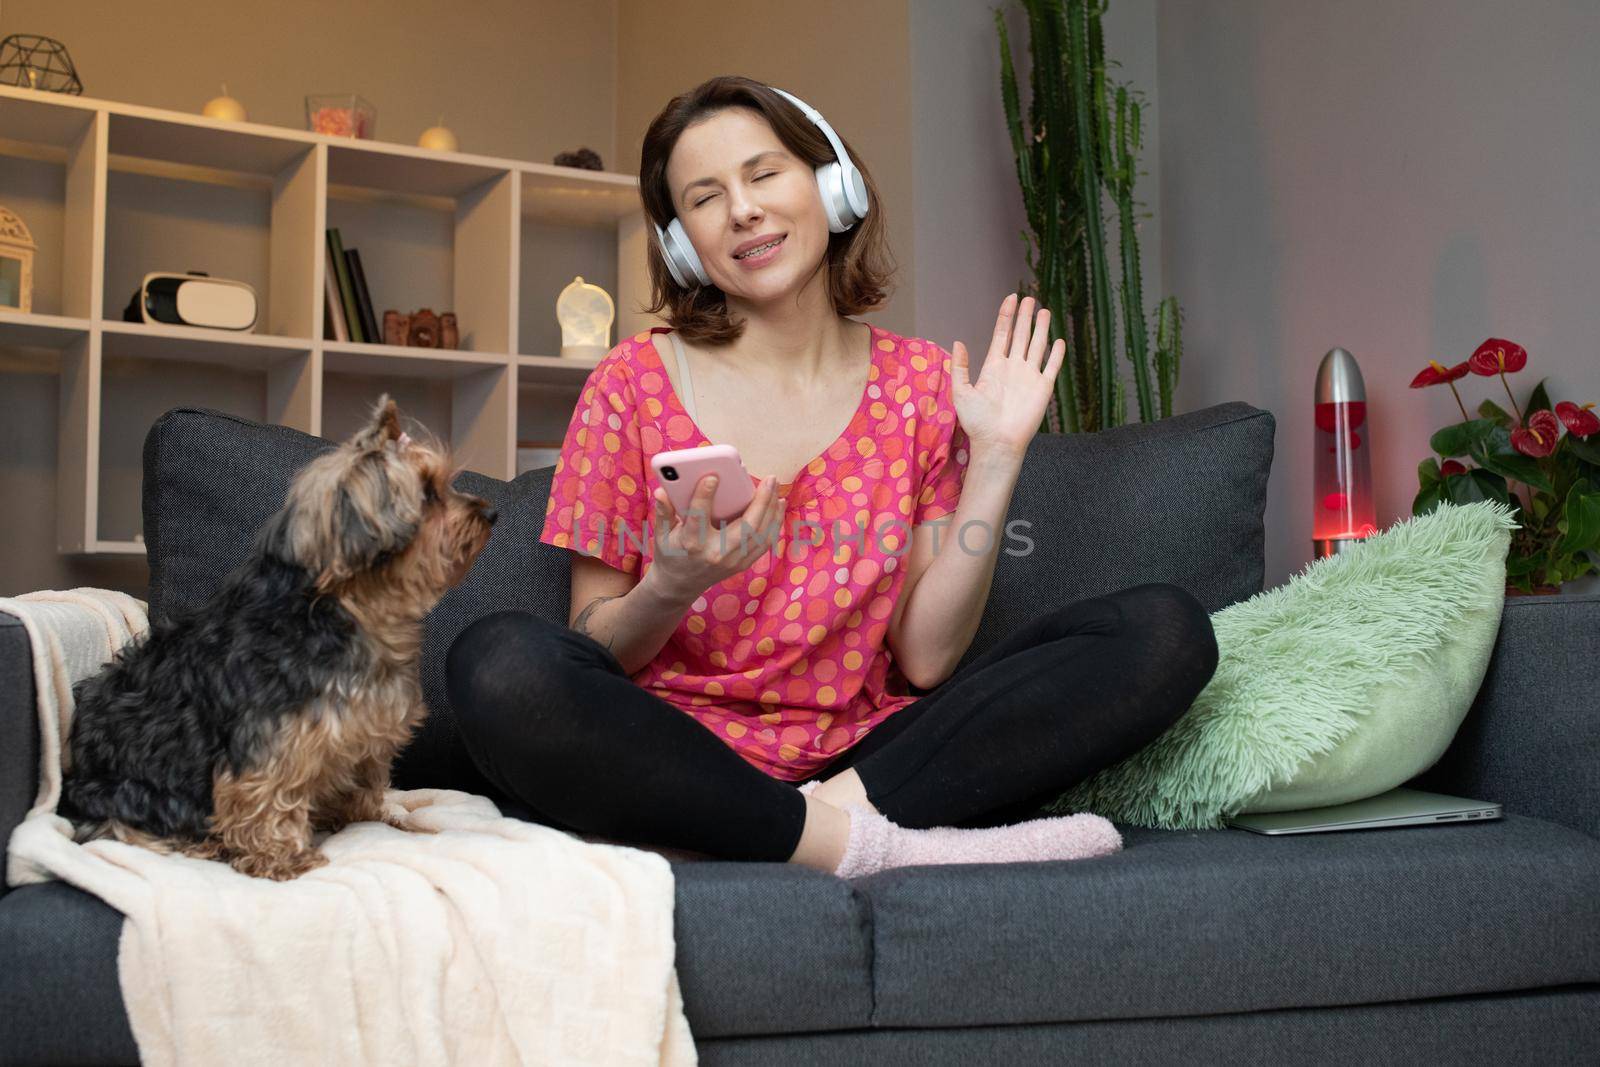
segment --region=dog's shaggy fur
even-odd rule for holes
[[[203,608],[160,620],[97,674],[75,686],[75,708],[63,761],[62,815],[79,824],[80,841],[108,836],[161,851],[225,860],[242,873],[280,880],[293,878],[328,862],[313,846],[313,832],[361,821],[391,821],[382,804],[393,759],[426,715],[418,672],[423,618],[448,589],[460,581],[487,540],[495,515],[485,500],[453,490],[450,456],[442,446],[403,434],[395,404],[384,396],[370,424],[340,447],[311,461],[294,479],[282,508],[260,530],[252,553]]]

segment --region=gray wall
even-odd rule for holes
[[[1368,392],[1379,529],[1408,516],[1430,433],[1461,416],[1447,387],[1409,391],[1408,382],[1431,358],[1454,365],[1488,336],[1508,337],[1528,348],[1529,367],[1511,378],[1519,405],[1543,375],[1554,400],[1600,401],[1600,309],[1593,294],[1600,254],[1600,64],[1600,4],[1551,0],[1493,3],[1462,0],[1346,0],[1334,5],[1273,0],[1163,2],[1158,17],[1163,261],[1167,280],[1187,309],[1184,385],[1187,408],[1240,398],[1272,411],[1279,422],[1266,523],[1268,588],[1281,583],[1311,560],[1310,407],[1316,366],[1329,347],[1343,346],[1360,361]],[[1457,383],[1470,412],[1485,397],[1508,405],[1499,380],[1472,377]]]
[[[911,4],[910,47],[912,165],[917,177],[914,199],[917,285],[916,312],[918,332],[949,350],[958,338],[969,350],[974,377],[981,370],[1000,302],[1026,277],[1026,246],[1021,235],[1027,226],[1001,97],[999,43],[991,4],[954,0],[922,0]],[[1019,83],[1025,95],[1029,70],[1026,21],[1019,5],[1006,5],[1006,23]]]

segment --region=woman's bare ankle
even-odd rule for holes
[[[879,810],[869,801],[864,785],[853,767],[829,778],[821,783],[812,791],[811,796],[833,805],[841,810],[851,804],[857,804],[865,807],[876,814]]]
[[[830,874],[836,871],[847,847],[850,830],[850,817],[846,811],[826,801],[818,800],[814,793],[806,798],[806,818],[799,843],[788,862],[801,864]]]

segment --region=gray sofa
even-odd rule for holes
[[[798,866],[710,861],[675,863],[677,968],[702,1062],[783,1064],[1233,1060],[1568,1062],[1600,1056],[1600,595],[1509,599],[1491,666],[1470,715],[1444,758],[1413,785],[1504,803],[1504,820],[1463,825],[1271,838],[1240,831],[1160,831],[1122,825],[1124,851],[1091,861],[898,869],[850,882]],[[1271,414],[1240,402],[1093,435],[1040,436],[1032,443],[1009,517],[1030,522],[1031,553],[1002,556],[970,660],[1019,621],[1053,605],[1144,582],[1175,582],[1215,611],[1262,589],[1263,513],[1275,431]],[[144,514],[154,615],[203,601],[280,500],[292,472],[329,442],[214,412],[177,409],[155,423],[144,446]],[[0,900],[0,1059],[7,1063],[132,1064],[138,1056],[120,999],[116,961],[121,914],[68,884],[9,889]],[[568,554],[537,542],[551,473],[547,467],[507,482],[464,473],[464,486],[491,499],[502,517],[470,577],[430,615],[422,671],[431,717],[395,766],[396,787],[440,786],[494,794],[467,757],[442,688],[441,659],[455,633],[486,611],[516,606],[562,622],[568,614]],[[8,835],[34,797],[38,751],[27,643],[17,620],[0,614],[0,833]]]

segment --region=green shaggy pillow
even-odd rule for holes
[[[1432,766],[1444,753],[1474,700],[1494,647],[1505,597],[1505,565],[1512,529],[1518,528],[1509,506],[1486,500],[1462,506],[1446,502],[1425,515],[1408,518],[1342,553],[1315,561],[1284,585],[1227,607],[1211,616],[1219,645],[1218,670],[1183,718],[1150,745],[1074,786],[1047,807],[1050,812],[1090,811],[1127,824],[1172,829],[1218,829],[1233,813],[1295,810],[1368,798],[1400,785]]]

